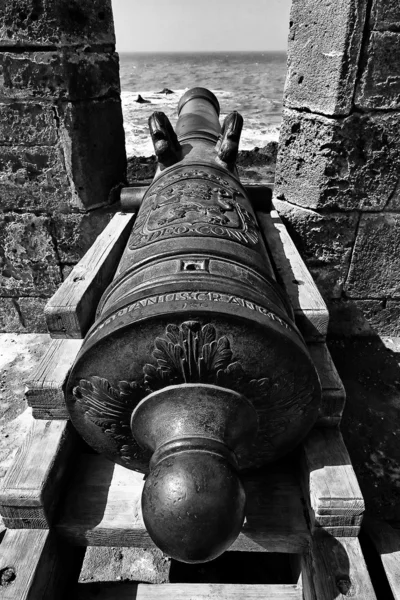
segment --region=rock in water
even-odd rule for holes
[[[141,95],[139,94],[136,100],[137,103],[142,103],[140,104],[147,103],[152,103],[149,100],[143,99]]]
[[[174,91],[170,90],[171,89],[165,87],[164,89],[157,93],[163,94],[167,94],[166,95],[175,93]]]

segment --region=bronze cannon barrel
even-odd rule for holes
[[[304,437],[317,419],[321,391],[318,377],[303,340],[294,323],[292,310],[286,295],[275,280],[266,244],[246,192],[238,178],[235,163],[242,124],[239,113],[230,113],[220,129],[218,100],[210,91],[195,87],[181,98],[178,109],[179,116],[175,131],[163,113],[154,113],[148,122],[160,166],[144,197],[115,277],[100,301],[95,322],[88,333],[71,372],[66,391],[67,405],[74,425],[88,444],[114,461],[147,474],[142,497],[143,519],[153,540],[164,552],[177,559],[191,563],[211,560],[228,548],[239,534],[245,515],[245,495],[239,472],[261,466],[290,452]]]

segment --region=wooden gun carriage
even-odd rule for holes
[[[36,420],[4,482],[0,494],[0,512],[8,529],[2,542],[0,570],[10,567],[16,572],[14,584],[4,588],[6,600],[58,598],[74,564],[72,557],[76,547],[105,546],[153,548],[154,544],[144,525],[140,502],[144,483],[143,474],[129,470],[89,451],[79,442],[65,405],[65,391],[70,370],[82,346],[82,340],[94,322],[99,301],[117,270],[136,216],[135,203],[143,190],[126,188],[122,195],[123,212],[118,212],[49,302],[45,312],[52,340],[38,368],[28,383],[27,399]],[[366,600],[375,596],[357,537],[364,513],[364,501],[339,428],[345,400],[345,392],[326,345],[329,314],[324,302],[272,203],[269,186],[248,186],[246,190],[268,249],[268,254],[275,277],[290,298],[296,324],[304,339],[321,383],[322,398],[316,423],[299,448],[287,456],[255,472],[246,473],[241,477],[247,496],[246,518],[238,537],[228,550],[244,552],[280,553],[290,555],[293,577],[290,582],[275,585],[145,584],[121,584],[121,597],[150,598],[291,598],[321,600],[345,597]],[[105,590],[103,598],[112,598]]]

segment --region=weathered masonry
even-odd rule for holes
[[[380,334],[400,334],[400,230],[399,201],[400,145],[398,133],[400,107],[400,8],[398,0],[293,0],[289,36],[289,55],[284,112],[276,179],[276,204],[331,310],[331,331],[350,334],[369,333],[372,325]],[[111,0],[8,0],[0,13],[0,331],[46,331],[43,312],[45,303],[109,221],[120,185],[124,183],[126,162],[120,97],[118,57],[116,53]]]
[[[276,204],[329,306],[333,331],[350,334],[369,333],[371,326],[384,335],[399,335],[400,329],[400,139],[398,134],[400,121],[400,2],[393,0],[293,0],[289,36],[288,70],[284,100],[284,115],[280,141],[276,179]]]
[[[104,227],[111,216],[105,207],[116,200],[114,193],[125,180],[126,161],[120,93],[118,56],[116,52],[111,0],[9,0],[1,3],[0,20],[0,307],[0,331],[46,331],[43,315],[45,303]]]

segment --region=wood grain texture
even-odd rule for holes
[[[80,584],[77,589],[76,600],[124,600],[256,600],[302,600],[302,591],[295,585],[288,584],[284,585],[264,585],[256,584],[252,585],[238,584],[165,584],[151,585],[126,583],[121,585],[105,584],[98,586]]]
[[[116,213],[110,222],[85,255],[74,268],[67,278],[46,305],[45,313],[48,330],[53,338],[83,338],[94,320],[96,309],[101,296],[113,277],[128,239],[135,216],[134,214]]]
[[[58,501],[65,486],[67,473],[76,449],[77,435],[68,421],[43,421],[34,421],[12,465],[5,476],[0,489],[0,513],[4,520],[4,524],[9,528],[48,528],[51,524]]]
[[[27,383],[26,396],[28,405],[32,407],[33,416],[37,419],[68,419],[69,415],[65,406],[64,391],[68,376],[73,364],[82,344],[82,340],[66,340],[58,339],[56,340],[50,340],[48,348],[30,379]]]
[[[0,545],[0,572],[4,569],[12,569],[15,575],[14,580],[9,585],[0,587],[0,596],[2,600],[60,600],[65,597],[66,584],[84,558],[82,554],[80,558],[77,552],[66,545],[60,545],[54,534],[46,530],[33,530],[7,530],[5,535]]]
[[[83,455],[73,479],[70,483],[68,493],[60,512],[60,517],[55,526],[58,533],[71,542],[78,545],[131,546],[150,548],[155,547],[144,526],[141,509],[141,494],[143,486],[143,475],[113,464],[100,456],[90,455]],[[276,465],[267,472],[242,478],[248,498],[246,521],[239,537],[232,546],[231,550],[266,552],[304,552],[309,546],[310,536],[303,512],[300,489],[290,469]]]
[[[387,577],[393,596],[395,600],[400,600],[400,531],[393,528],[387,523],[382,521],[376,521],[369,518],[365,520],[365,530],[371,539],[381,559],[383,567]]]
[[[304,600],[346,600],[350,597],[354,600],[377,600],[368,572],[358,539],[354,537],[342,537],[336,538],[322,530],[319,534],[313,535],[313,543],[309,552],[302,556],[302,573]]]
[[[326,337],[329,318],[328,310],[322,297],[313,279],[293,242],[290,237],[276,210],[268,211],[257,211],[257,217],[271,255],[278,281],[282,284],[291,301],[294,311],[296,324],[303,335],[306,341],[324,341]]]
[[[351,536],[358,535],[363,513],[365,509],[364,500],[346,448],[339,430],[324,428],[314,428],[303,443],[300,467],[302,484],[304,495],[309,512],[312,530],[322,527],[333,535],[342,536]]]
[[[338,426],[340,423],[345,404],[346,398],[345,390],[332,359],[328,349],[325,343],[308,343],[307,346],[319,376],[322,389],[322,402],[317,422],[317,426],[324,427],[331,427]]]

